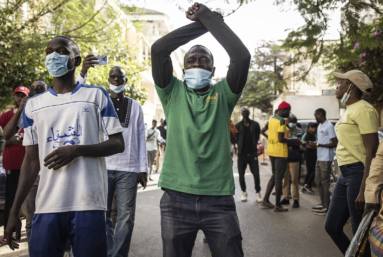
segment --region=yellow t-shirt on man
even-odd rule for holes
[[[285,120],[281,117],[277,115],[275,116],[274,116],[269,119],[268,128],[268,155],[274,157],[280,157],[287,158],[288,156],[288,150],[287,143],[283,143],[279,142],[278,133],[284,133],[286,136],[286,125]]]
[[[378,133],[378,115],[374,107],[365,101],[361,100],[348,106],[346,111],[337,123],[335,127],[335,131],[339,142],[336,150],[336,154],[339,166],[360,162],[365,164],[366,152],[362,136],[364,134]]]

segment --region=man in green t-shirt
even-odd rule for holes
[[[166,153],[160,178],[159,185],[165,192],[161,200],[161,226],[163,245],[163,255],[168,257],[191,256],[194,243],[198,230],[203,230],[213,256],[243,256],[241,234],[233,196],[235,190],[233,175],[230,142],[230,116],[241,94],[246,82],[251,55],[241,41],[224,22],[221,15],[213,12],[204,5],[195,3],[186,13],[187,18],[194,22],[168,34],[154,43],[152,47],[152,70],[157,92],[162,103],[167,121],[167,144]],[[207,48],[199,45],[192,47],[184,56],[184,82],[172,76],[173,70],[170,55],[172,51],[207,32],[211,33],[225,49],[231,58],[227,77],[215,84],[211,84],[211,79],[215,72],[213,55]]]

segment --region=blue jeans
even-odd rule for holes
[[[134,224],[136,203],[138,173],[122,171],[108,170],[108,193],[106,219],[107,249],[108,257],[113,257],[128,256]],[[114,194],[116,191],[117,203],[117,220],[116,229],[114,232],[111,214]]]
[[[364,166],[362,162],[356,163],[340,166],[341,171],[341,175],[338,180],[332,196],[330,206],[326,217],[325,228],[327,232],[342,253],[345,254],[350,244],[350,240],[344,232],[343,228],[350,216],[353,234],[355,234],[362,219],[362,212],[358,213],[356,209],[355,202],[361,186],[364,174]],[[370,256],[368,252],[363,256]],[[365,248],[369,250],[369,245]]]
[[[200,196],[183,193],[171,190],[166,190],[162,197],[160,202],[161,214],[161,232],[163,244],[163,257],[191,257],[197,233],[201,229],[205,234],[212,256],[213,257],[237,257],[244,256],[242,248],[242,238],[234,200],[233,196]]]
[[[56,213],[35,214],[33,217],[31,235],[29,241],[29,253],[31,257],[63,257],[66,246],[69,239],[73,249],[73,255],[76,257],[106,257],[107,253],[105,226],[105,212],[103,211],[83,211]]]

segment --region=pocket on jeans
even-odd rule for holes
[[[236,211],[236,207],[235,203],[234,198],[233,196],[220,196],[220,200],[219,202],[222,207],[225,211]]]
[[[165,207],[166,199],[165,199],[167,196],[167,190],[165,190],[160,200],[160,207],[161,209],[164,205]]]
[[[354,172],[364,172],[364,165],[361,163],[353,163],[355,164],[344,165],[344,167],[347,171]]]

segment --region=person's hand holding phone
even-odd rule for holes
[[[92,55],[87,55],[84,60],[82,65],[81,76],[83,76],[83,77],[87,74],[88,70],[92,67],[94,67],[94,65],[98,64],[98,58],[96,56]]]

